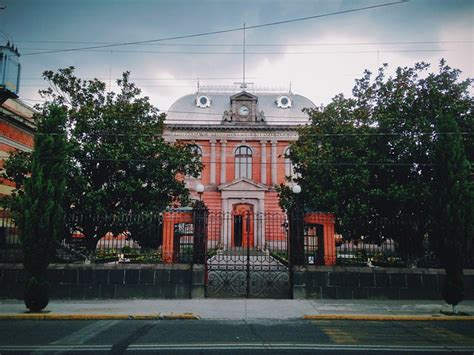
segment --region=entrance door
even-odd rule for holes
[[[232,234],[232,243],[234,247],[245,247],[249,246],[251,249],[254,245],[254,218],[253,205],[243,203],[245,204],[237,204],[233,205]]]

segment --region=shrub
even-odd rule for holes
[[[46,281],[38,280],[36,277],[32,276],[27,282],[25,286],[24,297],[24,301],[27,308],[32,312],[39,312],[47,306],[49,302],[49,285]]]

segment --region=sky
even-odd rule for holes
[[[445,58],[449,66],[462,70],[462,78],[474,77],[474,0],[412,0],[400,3],[395,0],[82,0],[0,0],[0,4],[6,7],[0,11],[0,43],[8,40],[18,47],[22,67],[19,98],[32,105],[41,101],[37,91],[46,85],[41,76],[43,71],[74,66],[79,77],[102,79],[112,91],[116,89],[114,82],[125,71],[130,71],[132,79],[159,109],[166,111],[173,102],[182,96],[196,92],[198,79],[201,85],[230,85],[243,80],[243,30],[218,34],[142,44],[74,51],[38,54],[49,50],[80,48],[105,44],[142,41],[210,32],[263,24],[334,13],[391,3],[396,4],[358,11],[342,13],[300,21],[245,30],[246,48],[245,75],[255,88],[268,87],[289,90],[290,84],[292,92],[306,96],[317,105],[327,104],[338,92],[350,97],[355,80],[361,77],[365,68],[373,72],[385,62],[392,71],[399,66],[411,66],[420,61],[431,63],[434,72],[440,59]]]

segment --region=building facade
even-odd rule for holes
[[[4,46],[0,46],[0,196],[10,194],[14,187],[13,183],[1,178],[4,162],[8,157],[12,151],[31,151],[33,147],[35,126],[33,119],[34,110],[18,98],[20,75],[20,67],[18,50],[8,43]]]
[[[282,214],[275,186],[288,182],[286,178],[294,173],[288,156],[290,143],[298,138],[298,126],[308,124],[308,115],[301,110],[305,108],[314,108],[314,104],[306,97],[288,92],[253,92],[245,88],[237,91],[201,88],[194,94],[187,95],[179,99],[171,106],[166,119],[165,138],[170,142],[183,142],[195,144],[197,152],[203,162],[203,171],[198,178],[186,177],[186,184],[197,199],[196,185],[201,184],[205,187],[201,197],[212,214],[231,215],[248,215],[255,216],[250,224],[243,227],[243,234],[250,234],[250,239],[241,241],[237,240],[233,218],[223,218],[221,224],[211,233],[210,238],[220,238],[223,247],[234,246],[245,246],[246,241],[253,247],[264,246],[284,235],[285,230],[269,233],[270,226],[265,224],[266,219],[258,216],[273,214]]]
[[[33,119],[34,110],[19,99],[8,99],[0,105],[0,173],[3,169],[4,161],[7,159],[11,152],[19,150],[28,152],[33,149],[35,126]],[[0,195],[9,195],[14,188],[14,184],[10,181],[0,178]]]

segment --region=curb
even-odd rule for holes
[[[349,320],[372,321],[474,321],[474,317],[468,316],[455,316],[433,315],[391,315],[375,314],[371,315],[353,314],[336,314],[320,315],[304,315],[302,319],[305,320]]]
[[[197,320],[201,319],[200,316],[193,313],[183,313],[153,314],[132,314],[134,315],[120,314],[113,315],[107,314],[70,314],[72,315],[50,313],[46,314],[36,313],[37,314],[32,313],[30,314],[27,313],[23,314],[0,314],[0,321],[5,320]]]

